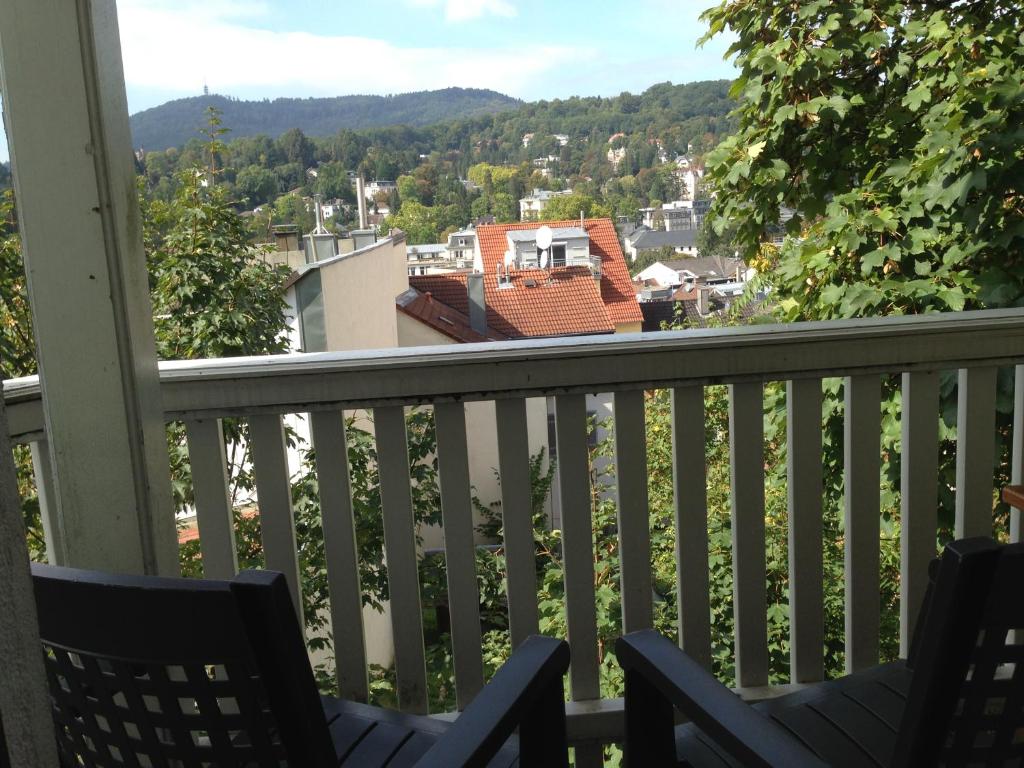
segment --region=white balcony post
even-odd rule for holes
[[[54,495],[64,537],[59,560],[65,564],[125,572],[174,573],[178,570],[166,442],[131,146],[115,3],[111,0],[5,0],[0,3],[0,72],[42,389],[46,429],[54,473]]]

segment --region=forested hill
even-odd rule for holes
[[[131,116],[130,120],[134,146],[153,150],[182,145],[198,135],[198,128],[205,124],[207,107],[214,106],[221,110],[223,123],[231,128],[230,138],[263,135],[277,137],[292,128],[299,128],[308,136],[329,136],[342,129],[361,129],[397,125],[424,126],[451,120],[468,118],[517,108],[522,102],[494,91],[479,89],[449,88],[443,90],[409,93],[390,96],[353,95],[330,98],[283,98],[259,101],[243,101],[218,95],[200,96],[174,100]]]

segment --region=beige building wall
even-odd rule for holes
[[[320,273],[323,296],[325,333],[328,351],[344,351],[362,349],[391,348],[399,346],[395,298],[408,289],[408,281],[404,239],[387,239],[360,251],[342,255],[321,264]]]
[[[615,329],[615,333],[638,333],[642,332],[642,322],[634,322],[632,323],[624,323],[616,324]]]

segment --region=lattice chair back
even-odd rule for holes
[[[985,537],[954,542],[944,551],[927,609],[922,615],[913,676],[892,766],[1019,766],[1024,764],[1024,567],[1024,545],[999,546]]]
[[[254,768],[330,766],[334,753],[296,616],[282,575],[269,572],[246,572],[230,582],[113,575],[36,565],[32,566],[43,647],[62,762],[69,766],[133,768],[170,768],[200,766],[244,766]]]

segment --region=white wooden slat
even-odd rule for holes
[[[709,594],[706,475],[706,457],[703,386],[692,386],[672,389],[672,451],[677,570],[677,591],[679,610],[679,645],[691,657],[707,669],[711,667],[710,601]]]
[[[48,563],[52,565],[62,566],[67,564],[67,553],[61,516],[58,512],[52,464],[49,452],[49,441],[44,438],[30,443],[33,468]]]
[[[879,659],[880,606],[879,592],[880,480],[880,419],[881,397],[880,376],[869,374],[846,378],[844,384],[844,503],[845,667],[847,674],[876,665]]]
[[[745,382],[729,386],[729,419],[731,471],[733,586],[734,604],[736,676],[738,686],[759,686],[768,684],[766,570],[764,511],[765,507],[763,433],[763,388],[761,382]]]
[[[1024,483],[1024,365],[1016,365],[1015,370],[1013,426],[1012,441],[1012,449],[1011,484],[1018,485]],[[1016,508],[1011,508],[1010,515],[1010,542],[1017,543],[1022,541],[1021,517],[1022,511]]]
[[[511,642],[514,649],[530,635],[538,633],[537,586],[532,501],[530,482],[530,462],[526,407],[524,398],[496,400],[495,407],[501,502],[507,579],[507,592]]]
[[[418,714],[426,714],[428,706],[422,614],[410,481],[406,425],[404,409],[400,406],[387,406],[373,410],[383,519],[385,555],[387,566],[395,655],[398,703],[402,711]]]
[[[465,405],[458,403],[436,403],[434,412],[437,440],[437,453],[443,525],[457,707],[460,711],[465,709],[483,686],[483,669],[478,591],[466,428]]]
[[[599,672],[594,585],[594,560],[586,408],[585,395],[556,395],[555,402],[555,422],[560,501],[562,513],[563,549],[568,637],[572,652],[570,672],[571,698],[576,701],[600,698]]]
[[[322,411],[310,414],[311,433],[315,452],[324,545],[330,601],[331,621],[339,696],[343,699],[362,702],[368,702],[368,681],[359,566],[351,490],[344,413],[337,411]]]
[[[813,378],[787,381],[787,462],[789,592],[791,683],[818,682],[824,677],[823,537],[822,504],[822,395],[820,379]]]
[[[217,419],[185,421],[186,436],[190,463],[204,577],[212,579],[231,579],[238,571],[234,524],[228,489],[228,473],[221,421]]]
[[[938,464],[939,374],[932,372],[912,372],[902,374],[901,457],[901,494],[900,655],[905,658],[909,652],[912,635],[928,583],[928,564],[936,556]]]
[[[617,514],[620,560],[620,588],[624,633],[651,628],[653,619],[650,531],[648,501],[646,447],[646,433],[644,393],[641,389],[614,393],[615,462],[617,493]]]
[[[249,436],[260,517],[261,532],[266,568],[283,573],[289,586],[300,624],[304,628],[298,559],[284,431],[281,416],[274,414],[249,416]]]
[[[998,368],[994,367],[961,368],[958,373],[958,395],[956,481],[955,536],[961,538],[976,536],[991,536],[993,532],[993,494],[995,450],[995,412]]]

